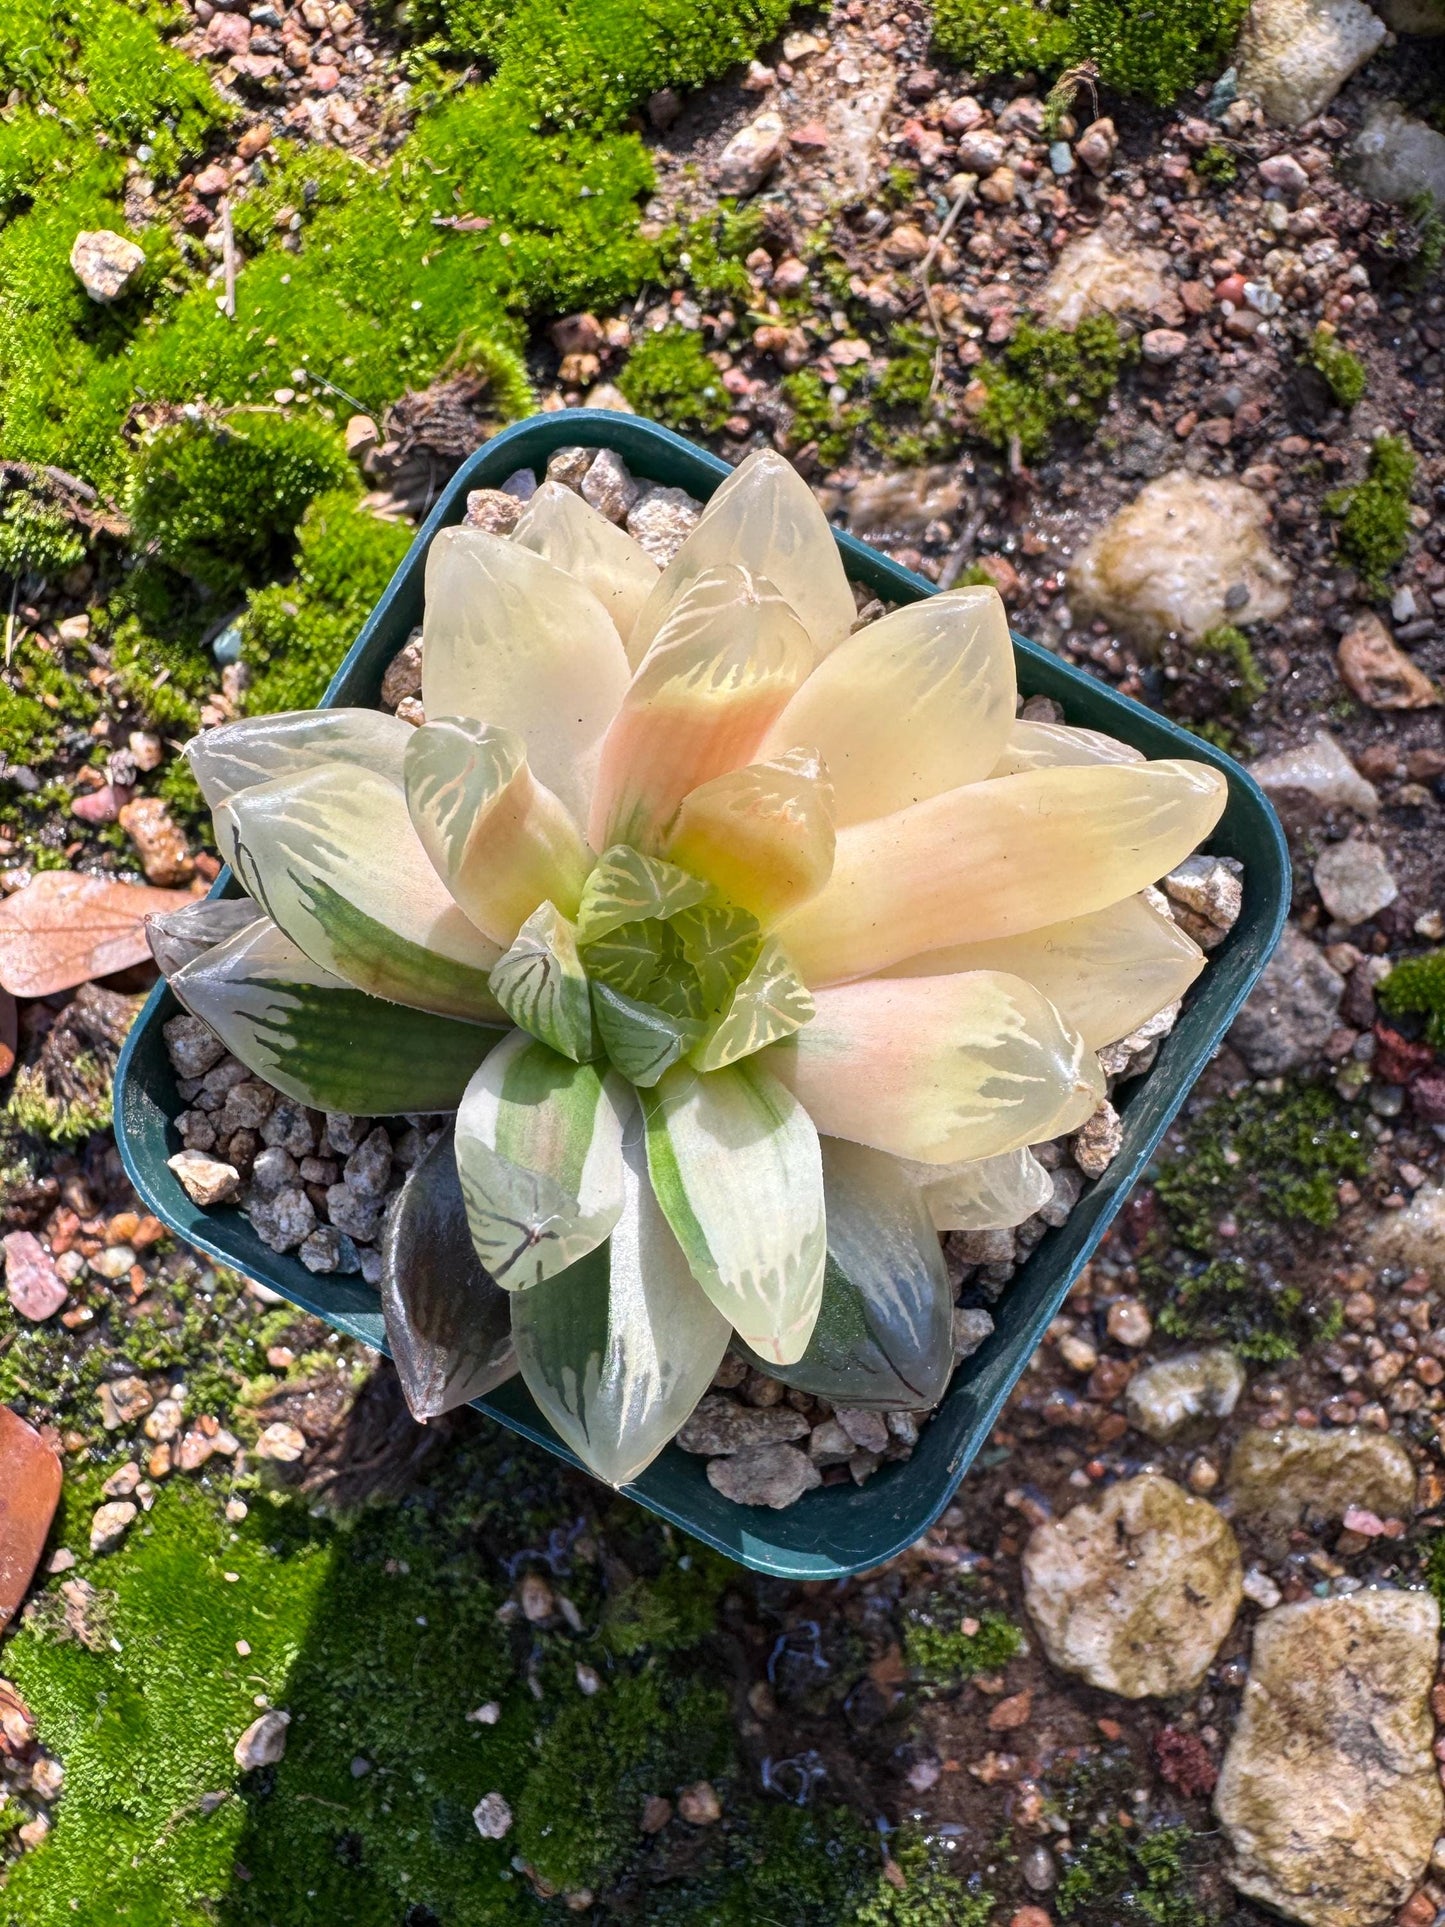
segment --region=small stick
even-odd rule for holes
[[[234,320],[236,311],[235,295],[237,272],[237,259],[229,197],[222,197],[220,212],[222,233],[225,288],[222,311],[228,319]]]
[[[972,182],[956,196],[938,233],[933,239],[918,271],[918,275],[936,342],[932,377],[927,402],[932,403],[941,380],[944,344],[942,326],[935,303],[930,278],[932,268],[939,251],[951,232],[967,200],[972,196],[974,189]]]
[[[4,665],[6,669],[10,668],[13,651],[16,610],[20,577],[17,575],[13,580],[5,631],[4,646]]]

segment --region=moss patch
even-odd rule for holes
[[[1445,1051],[1445,948],[1422,955],[1403,959],[1396,963],[1376,992],[1381,1008],[1391,1015],[1415,1015],[1424,1018],[1426,1038],[1436,1050]]]
[[[1413,450],[1402,436],[1381,435],[1372,445],[1366,478],[1359,484],[1334,492],[1325,499],[1325,512],[1340,519],[1337,540],[1340,554],[1357,569],[1368,588],[1379,594],[1389,574],[1405,553],[1410,525],[1410,496],[1417,465]]]
[[[1280,1283],[1279,1272],[1296,1261],[1309,1230],[1327,1230],[1339,1218],[1338,1185],[1364,1176],[1369,1162],[1364,1142],[1333,1093],[1313,1086],[1274,1093],[1259,1087],[1207,1104],[1184,1123],[1181,1143],[1162,1164],[1153,1183],[1162,1221],[1150,1232],[1140,1256],[1140,1276],[1158,1307],[1158,1324],[1172,1337],[1228,1342],[1247,1358],[1271,1363],[1294,1356],[1302,1344],[1326,1334],[1339,1308],[1313,1306],[1297,1286]]]
[[[935,42],[944,55],[974,70],[1000,74],[1053,74],[1089,61],[1095,64],[1102,83],[1112,90],[1163,105],[1223,65],[1248,6],[1248,0],[1175,0],[1164,8],[1148,0],[1018,0],[939,0],[935,14]]]
[[[1303,357],[1325,380],[1337,404],[1344,409],[1352,409],[1362,398],[1367,388],[1367,376],[1364,361],[1338,343],[1331,328],[1323,325],[1317,328]]]
[[[972,431],[1001,451],[1017,450],[1022,459],[1035,460],[1047,453],[1056,433],[1065,426],[1091,431],[1121,372],[1137,350],[1121,335],[1113,316],[1086,317],[1074,331],[1043,327],[1024,317],[998,361],[980,366],[976,378],[981,394],[969,413]]]
[[[719,432],[730,411],[720,372],[707,355],[696,332],[678,325],[645,335],[631,353],[617,383],[639,413],[649,415],[681,431]]]
[[[328,424],[292,418],[273,410],[247,410],[170,425],[145,442],[137,455],[128,504],[136,541],[153,547],[161,560],[219,594],[234,593],[244,580],[288,565],[293,533],[308,505],[321,493],[349,485],[353,473],[340,433]]]
[[[997,1673],[1024,1648],[1022,1631],[1002,1613],[991,1608],[972,1613],[955,1599],[951,1611],[941,1606],[913,1612],[904,1630],[904,1655],[921,1684],[935,1688],[951,1688],[980,1673]]]
[[[1195,1897],[1188,1866],[1195,1837],[1186,1825],[1167,1826],[1143,1833],[1114,1822],[1095,1832],[1066,1864],[1054,1896],[1059,1918],[1099,1927],[1202,1927],[1214,1917]]]
[[[244,624],[244,658],[252,667],[256,678],[246,700],[252,714],[316,705],[339,662],[408,549],[414,533],[408,525],[384,523],[357,507],[349,492],[339,491],[320,496],[307,510],[298,532],[298,565],[294,580],[258,591],[251,598]]]

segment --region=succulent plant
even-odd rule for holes
[[[735,1341],[766,1371],[840,1403],[925,1408],[940,1397],[952,1366],[949,1289],[939,1230],[1018,1223],[1050,1195],[1050,1179],[1027,1147],[1080,1127],[1104,1094],[1096,1053],[1179,996],[1203,964],[1199,949],[1141,893],[1209,834],[1225,802],[1221,776],[1192,761],[1154,761],[1089,731],[1016,720],[1015,662],[1001,601],[989,587],[941,594],[861,625],[836,545],[813,495],[780,457],[761,452],[727,478],[666,569],[564,487],[543,485],[508,539],[463,525],[436,534],[427,560],[421,727],[374,709],[331,709],[243,720],[202,734],[187,753],[247,903],[215,902],[162,922],[155,943],[175,993],[250,1069],[298,1101],[334,1112],[456,1114],[391,1215],[383,1296],[392,1347],[419,1412],[443,1410],[517,1368],[553,1428],[602,1479],[631,1481],[677,1432]]]

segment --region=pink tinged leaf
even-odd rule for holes
[[[700,575],[680,597],[629,687],[604,741],[590,819],[589,842],[597,851],[619,842],[659,854],[685,796],[703,784],[748,762],[766,730],[812,667],[815,652],[800,622],[769,582],[729,563]]]
[[[1228,790],[1221,773],[1192,761],[1169,761],[1044,769],[969,785],[839,833],[833,873],[822,892],[780,923],[777,932],[806,982],[813,986],[858,978],[933,949],[1009,936],[1098,910],[1136,892],[1170,870],[1206,838],[1223,812]]]
[[[1018,978],[982,972],[959,976],[866,981],[815,992],[816,1016],[802,1031],[762,1053],[761,1060],[800,1100],[822,1134],[868,1144],[899,1157],[940,1165],[992,1156],[1078,1128],[1093,1111],[1105,1091],[1098,1061],[1041,994]]]
[[[1017,699],[1013,650],[1001,599],[993,588],[973,587],[929,598],[888,615],[845,638],[815,669],[770,730],[764,749],[769,756],[798,745],[817,751],[828,769],[834,786],[836,822],[841,826],[881,816],[989,775],[1008,739]]]

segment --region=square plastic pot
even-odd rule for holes
[[[736,1506],[708,1485],[704,1460],[670,1446],[628,1491],[636,1501],[754,1570],[791,1578],[830,1578],[874,1567],[921,1536],[951,1499],[1065,1295],[1150,1159],[1165,1130],[1267,961],[1282,928],[1289,901],[1289,860],[1275,814],[1257,786],[1231,758],[1031,643],[1015,637],[1020,689],[1059,701],[1070,723],[1112,733],[1153,758],[1184,756],[1211,763],[1228,778],[1229,802],[1209,848],[1242,861],[1245,876],[1243,915],[1187,997],[1183,1013],[1149,1073],[1122,1088],[1123,1147],[1103,1178],[1086,1192],[1065,1225],[1046,1234],[995,1307],[996,1329],[979,1352],[963,1363],[910,1460],[883,1466],[862,1486],[819,1487],[784,1511]],[[191,1246],[269,1286],[294,1303],[377,1350],[386,1350],[378,1296],[358,1279],[312,1275],[295,1258],[266,1248],[238,1209],[203,1211],[191,1202],[165,1161],[180,1145],[170,1120],[181,1108],[161,1029],[178,1008],[163,983],[153,993],[130,1034],[116,1075],[115,1130],[126,1167],[145,1205]],[[637,476],[706,498],[729,471],[722,461],[656,424],[618,412],[572,411],[537,415],[499,434],[466,462],[447,486],[327,690],[326,704],[376,705],[385,667],[422,618],[424,558],[435,531],[462,519],[468,490],[497,485],[521,467],[542,472],[557,447],[584,443],[614,449]],[[848,574],[888,601],[903,604],[934,592],[934,586],[844,534],[837,537]],[[476,1404],[494,1420],[575,1464],[517,1378]]]

